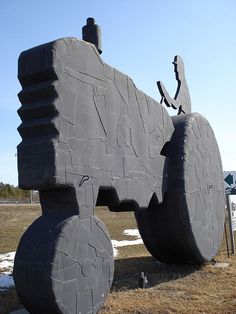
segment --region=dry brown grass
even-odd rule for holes
[[[99,314],[136,313],[136,314],[177,313],[236,313],[236,257],[231,255],[228,260],[225,248],[225,242],[220,252],[215,261],[229,263],[229,266],[225,268],[218,268],[210,263],[201,267],[197,267],[192,265],[169,265],[157,263],[149,254],[143,245],[130,246],[119,248],[119,255],[115,262],[115,271],[113,285],[106,302]],[[22,207],[16,206],[0,206],[0,253],[3,253],[15,250],[20,237],[27,226],[36,218],[40,215],[40,207],[27,205]],[[136,228],[136,224],[132,213],[110,213],[106,207],[98,207],[96,213],[101,218],[108,228],[112,239],[129,239],[129,236],[122,235],[123,229]],[[20,302],[14,288],[0,293],[0,314],[6,314],[21,307]],[[148,289],[138,289],[138,278],[142,270],[148,276],[149,285]]]
[[[198,268],[190,265],[167,265],[155,263],[151,257],[147,257],[136,259],[121,260],[120,263],[126,264],[126,273],[123,271],[116,273],[113,288],[100,314],[131,313],[150,314],[165,313],[236,313],[236,257],[227,258],[222,254],[217,257],[217,261],[227,261],[230,265],[226,268],[216,268],[212,263]],[[144,270],[149,280],[149,289],[138,289],[138,277],[140,270]],[[129,267],[131,263],[132,267]]]
[[[41,214],[41,210],[39,205],[30,204],[22,205],[0,205],[0,253],[7,253],[5,252],[15,251],[18,244],[20,238],[28,226]]]

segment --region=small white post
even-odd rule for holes
[[[229,226],[230,235],[231,243],[231,250],[233,256],[235,254],[235,250],[234,233],[232,223],[232,217],[231,208],[230,195],[226,195],[226,201],[228,214]]]

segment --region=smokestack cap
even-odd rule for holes
[[[82,29],[82,36],[83,40],[91,43],[95,45],[100,55],[102,52],[101,34],[101,30],[100,26],[95,23],[95,19],[91,17],[90,17],[88,18],[87,19],[87,23]]]

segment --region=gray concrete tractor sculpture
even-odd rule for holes
[[[43,213],[28,229],[21,238],[15,258],[14,277],[17,292],[25,308],[31,313],[95,313],[99,311],[112,284],[114,263],[113,252],[109,234],[104,224],[95,215],[95,205],[107,205],[111,211],[134,211],[140,233],[145,245],[151,254],[160,261],[170,263],[203,263],[212,259],[216,254],[221,243],[224,223],[224,191],[221,158],[213,132],[207,120],[198,113],[191,113],[191,103],[184,72],[184,63],[178,55],[174,60],[175,72],[178,85],[175,97],[171,98],[161,82],[157,83],[163,102],[168,106],[178,109],[178,115],[171,118],[162,105],[135,87],[131,78],[105,63],[100,56],[101,50],[100,29],[91,17],[83,30],[83,40],[72,38],[62,38],[22,52],[19,58],[18,78],[22,86],[19,98],[22,105],[18,111],[22,122],[18,129],[23,141],[18,145],[19,186],[24,189],[38,189]]]

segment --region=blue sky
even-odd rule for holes
[[[62,37],[76,37],[81,38],[81,28],[85,23],[87,17],[94,17],[102,29],[103,52],[102,57],[105,62],[117,68],[131,77],[139,88],[157,100],[161,99],[156,86],[156,80],[161,80],[172,96],[175,92],[176,84],[172,63],[173,57],[177,54],[181,55],[185,64],[186,74],[192,100],[192,108],[194,112],[199,112],[209,120],[215,133],[221,153],[224,170],[236,170],[236,147],[235,143],[236,129],[236,82],[235,78],[236,70],[236,0],[161,0],[125,0],[115,1],[69,0],[65,1],[47,0],[36,1],[30,0],[0,0],[0,34],[1,38],[0,61],[0,85],[1,89],[0,106],[0,181],[17,185],[16,147],[21,141],[16,129],[20,123],[16,111],[20,106],[17,95],[21,88],[17,80],[17,62],[20,52],[40,44]],[[170,114],[176,114],[172,110]]]

